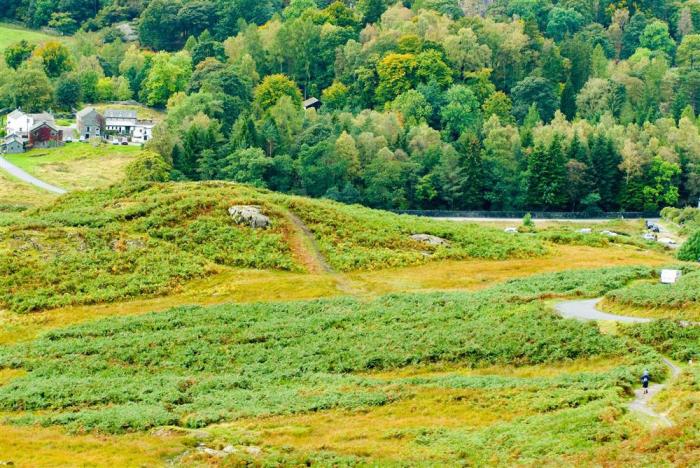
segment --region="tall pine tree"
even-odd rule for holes
[[[556,134],[548,148],[538,144],[533,151],[528,160],[528,202],[532,208],[539,208],[547,210],[564,208],[567,201],[566,184],[567,186],[566,159],[561,136]]]
[[[619,166],[622,161],[620,154],[615,148],[612,140],[604,135],[595,134],[591,137],[590,150],[591,163],[595,176],[595,184],[597,191],[601,198],[600,202],[601,206],[604,210],[614,210],[619,208],[619,195],[622,177],[622,173]]]

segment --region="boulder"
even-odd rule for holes
[[[261,208],[257,206],[247,205],[237,205],[229,208],[228,211],[235,222],[240,225],[245,224],[255,229],[266,228],[270,225],[270,219],[261,213]]]
[[[433,246],[445,246],[450,245],[448,241],[442,238],[435,236],[427,234],[415,234],[411,236],[412,240]]]

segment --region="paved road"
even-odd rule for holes
[[[4,159],[5,158],[0,157],[0,168],[12,176],[36,187],[56,194],[64,194],[68,192],[64,189],[51,185],[29,174],[23,170]]]
[[[584,321],[606,320],[627,323],[646,323],[652,320],[648,318],[634,317],[609,314],[598,310],[596,306],[603,298],[598,299],[560,302],[555,307],[561,316]],[[648,393],[645,394],[642,388],[635,389],[635,398],[628,406],[630,410],[646,416],[654,427],[673,427],[673,421],[669,418],[667,413],[657,413],[649,404],[650,400],[661,391],[667,387],[667,383],[657,383],[649,386]],[[665,357],[662,362],[671,370],[671,379],[675,379],[682,370]]]
[[[596,299],[561,302],[555,306],[560,315],[566,318],[571,318],[586,321],[605,320],[626,323],[646,323],[652,320],[648,318],[643,318],[609,314],[598,310],[596,306],[603,298]]]

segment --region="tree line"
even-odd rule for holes
[[[273,1],[125,1],[47,2],[48,9],[39,15],[40,2],[15,1],[4,14],[33,26],[47,25],[71,14],[70,41],[51,41],[35,46],[22,41],[4,50],[5,62],[0,74],[0,106],[22,106],[25,110],[74,109],[85,103],[130,99],[168,111],[149,146],[171,166],[170,177],[176,180],[227,179],[282,191],[384,208],[427,209],[655,210],[665,206],[695,204],[700,194],[700,137],[697,118],[700,72],[700,9],[692,2],[643,1],[608,4],[570,0],[555,3],[548,0],[477,1],[421,0],[392,3],[384,0],[334,1],[311,0]],[[126,43],[117,23],[135,20],[140,43]],[[322,108],[304,110],[302,100],[319,97]]]

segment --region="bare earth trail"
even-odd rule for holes
[[[36,187],[60,195],[67,193],[66,190],[47,183],[33,176],[1,157],[0,158],[0,168],[12,176]]]
[[[368,295],[368,291],[356,282],[350,279],[342,273],[336,272],[326,259],[319,247],[315,236],[302,220],[292,211],[288,211],[287,216],[296,231],[299,237],[296,248],[298,256],[302,257],[302,262],[307,269],[313,273],[322,273],[332,276],[339,290],[345,294],[356,296]]]
[[[648,323],[653,319],[610,314],[598,310],[596,306],[603,298],[598,299],[571,301],[562,302],[555,305],[556,310],[562,317],[585,321],[593,321],[604,320],[622,323]],[[649,420],[654,427],[672,427],[673,423],[666,413],[657,413],[649,404],[652,398],[667,387],[667,383],[651,384],[646,395],[641,387],[635,390],[635,398],[628,406],[630,410],[642,415]],[[681,373],[681,369],[665,357],[662,362],[671,370],[671,381]]]

